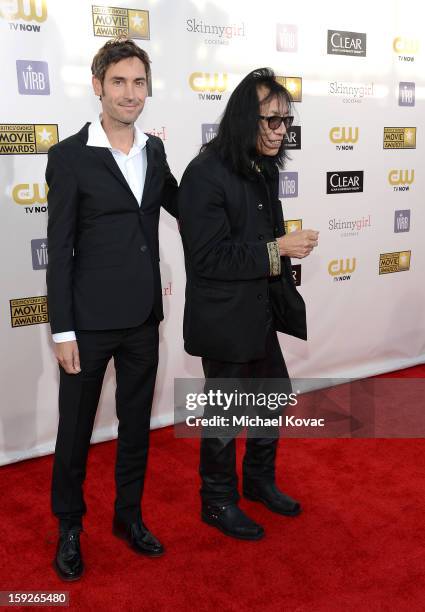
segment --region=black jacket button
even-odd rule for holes
[[[258,294],[257,297],[258,300],[262,300],[263,299],[263,295],[262,294]]]
[[[265,237],[261,234],[259,234],[258,237],[259,240],[263,240],[264,238]]]
[[[141,252],[145,252],[147,251],[147,247],[146,245],[142,245],[140,248]]]
[[[257,206],[258,210],[262,210],[263,208],[263,204],[261,203],[260,202]]]

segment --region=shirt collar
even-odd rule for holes
[[[101,114],[89,125],[88,134],[87,146],[102,147],[112,150],[113,149],[103,128],[101,122]],[[149,137],[145,134],[135,125],[134,128],[134,137],[133,148],[135,147],[140,150],[144,148]]]

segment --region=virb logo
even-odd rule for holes
[[[16,60],[16,65],[18,84],[18,90],[20,95],[50,95],[50,88],[48,68],[47,62],[42,61]]]

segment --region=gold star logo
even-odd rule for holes
[[[285,232],[287,233],[291,233],[293,232],[302,230],[302,222],[301,218],[296,220],[291,220],[285,221]]]
[[[411,148],[415,148],[416,146],[416,128],[405,128],[404,131],[404,140],[406,147]]]
[[[44,143],[50,144],[50,142],[52,138],[52,133],[45,128],[44,127],[42,131],[38,131],[37,133],[39,137],[41,142]]]
[[[277,76],[276,79],[280,84],[288,90],[291,95],[294,102],[302,102],[302,77],[293,77]]]
[[[129,31],[129,37],[137,39],[145,39],[145,40],[150,38],[149,25],[149,12],[142,10],[136,10],[128,9]]]
[[[46,153],[50,147],[58,142],[58,129],[57,125],[53,124],[46,124],[44,125],[35,125],[35,137],[36,143],[37,153]]]
[[[133,17],[132,17],[131,21],[133,28],[140,30],[142,30],[144,21],[143,18],[138,15],[137,15]]]
[[[410,268],[410,260],[411,252],[409,251],[404,251],[399,253],[399,265],[400,269],[407,270]]]

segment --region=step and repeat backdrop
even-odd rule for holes
[[[288,232],[303,228],[320,230],[320,245],[307,260],[293,260],[293,275],[308,307],[309,343],[280,335],[290,374],[297,377],[361,377],[425,362],[425,245],[424,234],[425,44],[421,1],[345,2],[326,0],[320,3],[234,0],[114,0],[112,7],[85,0],[0,0],[0,39],[3,93],[0,98],[1,378],[0,464],[53,452],[57,420],[58,371],[52,351],[45,281],[47,258],[47,188],[44,175],[49,146],[77,131],[100,112],[99,102],[91,88],[91,57],[108,38],[126,33],[148,52],[152,61],[153,88],[138,123],[142,129],[163,139],[171,168],[178,179],[203,142],[214,137],[220,116],[234,87],[252,69],[270,65],[294,97],[296,121],[285,139],[291,158],[280,177],[280,194]],[[185,279],[182,249],[176,222],[163,211],[160,229],[162,274],[165,320],[161,326],[160,364],[152,423],[153,428],[173,422],[173,378],[202,376],[200,361],[183,353],[182,331]],[[117,434],[114,412],[114,372],[111,364],[104,385],[93,441],[104,440]]]

